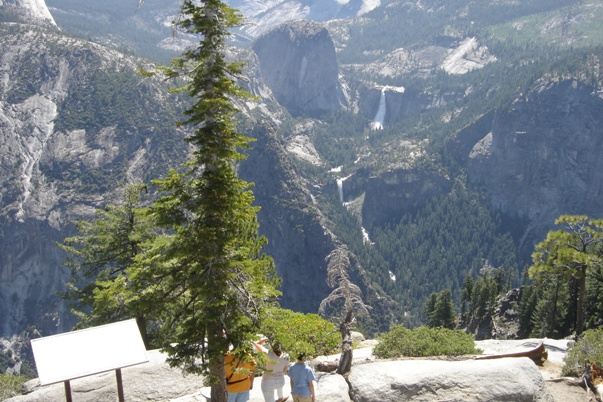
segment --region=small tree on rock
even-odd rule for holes
[[[319,307],[319,314],[324,314],[328,305],[340,302],[341,313],[339,319],[339,329],[342,341],[342,351],[339,364],[337,371],[338,374],[344,374],[350,371],[353,357],[353,353],[351,333],[352,327],[355,322],[355,313],[368,314],[369,307],[362,301],[362,290],[349,279],[348,271],[351,266],[349,255],[349,251],[345,245],[339,245],[326,257],[327,267],[327,283],[333,290],[321,303]]]

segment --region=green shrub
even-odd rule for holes
[[[421,327],[411,330],[407,329],[402,325],[393,326],[390,331],[378,337],[379,344],[374,347],[373,354],[379,358],[391,358],[403,356],[412,357],[438,356],[443,355],[450,356],[454,356],[470,354],[478,354],[482,352],[475,348],[475,343],[472,335],[443,328],[435,328]]]
[[[281,344],[283,351],[287,352],[294,360],[299,353],[305,352],[308,356],[315,357],[321,355],[328,355],[338,352],[338,346],[341,342],[341,337],[334,324],[315,314],[304,314],[285,309],[277,308],[272,309],[268,309],[262,321],[261,332],[273,341]]]
[[[22,388],[22,384],[28,380],[28,378],[24,376],[17,376],[6,374],[0,374],[0,401],[22,394],[21,390]]]
[[[603,329],[598,328],[585,331],[578,339],[575,344],[571,345],[564,359],[565,364],[562,370],[562,376],[579,377],[584,373],[584,363],[585,359],[595,363],[598,368],[603,368]]]

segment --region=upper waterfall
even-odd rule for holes
[[[399,86],[401,87],[393,86],[386,85],[381,88],[381,92],[379,104],[378,109],[372,122],[371,123],[371,128],[374,130],[379,130],[384,128],[385,120],[387,112],[387,105],[386,92],[392,92],[401,93],[401,94],[405,92],[405,87]],[[378,89],[379,85],[375,88]]]
[[[372,123],[372,128],[375,130],[382,129],[385,121],[386,109],[386,102],[385,93],[388,87],[384,86],[381,91],[379,106],[376,114]]]

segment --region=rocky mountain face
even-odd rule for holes
[[[262,76],[278,102],[288,110],[293,116],[318,117],[326,113],[344,109],[347,104],[339,78],[339,70],[334,47],[331,37],[325,27],[318,23],[307,20],[303,20],[282,25],[259,38],[252,47],[259,59]]]
[[[563,214],[582,214],[598,217],[603,209],[603,160],[599,157],[603,147],[603,93],[577,80],[555,80],[541,80],[527,93],[514,101],[512,106],[485,117],[477,125],[483,137],[476,142],[469,153],[465,155],[469,181],[474,185],[486,189],[491,198],[493,207],[514,220],[524,222],[520,245],[525,254],[533,249],[534,243],[545,237],[547,231],[553,228],[555,219]]]
[[[128,182],[147,182],[164,174],[169,167],[177,167],[189,153],[181,138],[185,133],[173,127],[183,107],[181,100],[168,94],[168,87],[158,79],[146,79],[136,73],[137,66],[148,67],[145,62],[95,44],[63,36],[60,32],[28,24],[12,23],[1,25],[0,139],[1,214],[0,231],[0,336],[11,336],[33,325],[44,335],[68,331],[74,323],[67,305],[55,293],[64,289],[71,276],[63,264],[67,256],[55,245],[73,232],[73,222],[93,218],[94,210],[118,199],[121,184]],[[271,87],[263,81],[262,57],[245,51],[242,55],[248,61],[249,89],[261,99],[256,104],[242,105],[251,135],[257,139],[249,158],[241,167],[241,177],[255,183],[256,203],[262,207],[259,217],[260,231],[270,239],[266,252],[274,257],[278,273],[282,278],[282,306],[298,311],[315,312],[320,302],[330,291],[326,285],[325,257],[333,249],[335,237],[328,229],[306,184],[292,167],[280,126],[291,117],[272,100],[279,87]],[[328,78],[339,91],[334,53],[325,31],[318,28],[295,30],[295,26],[289,29],[302,43],[321,44],[323,49],[331,48],[329,61],[335,70]],[[316,91],[323,88],[315,83],[322,78],[311,69],[302,84]],[[336,108],[340,101],[338,97],[314,93],[315,98],[324,97],[321,108]],[[380,293],[371,291],[362,271],[352,276],[372,298]],[[290,54],[295,61],[307,56],[307,45]],[[386,297],[381,309],[390,308]],[[305,88],[309,100],[313,95]]]
[[[66,256],[55,246],[70,232],[75,220],[91,216],[92,212],[115,198],[120,182],[146,180],[149,168],[144,166],[155,160],[160,166],[181,159],[187,150],[176,141],[173,155],[166,157],[158,152],[170,140],[162,137],[161,127],[149,125],[174,114],[160,104],[166,100],[166,90],[157,82],[144,82],[134,71],[140,62],[99,46],[66,37],[56,31],[25,24],[2,24],[0,104],[0,171],[2,178],[0,194],[1,213],[0,246],[0,334],[7,336],[19,332],[34,323],[44,334],[68,330],[73,323],[63,302],[56,296],[70,276],[62,264]],[[105,120],[93,109],[102,107],[98,98],[81,99],[82,92],[95,87],[97,96],[115,100],[113,105],[105,104]],[[130,81],[120,84],[108,82],[111,75],[126,74]],[[91,109],[92,115],[78,116],[72,104]],[[127,102],[131,102],[126,110],[117,110]],[[121,115],[122,121],[112,119]],[[130,115],[131,120],[127,119],[123,112]]]

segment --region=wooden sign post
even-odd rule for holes
[[[115,370],[117,383],[119,401],[124,402],[124,395],[121,368],[148,362],[145,346],[135,320],[125,321],[47,337],[35,339],[31,341],[32,348],[41,386],[60,382],[64,382],[67,402],[72,402],[70,380],[108,371]]]

